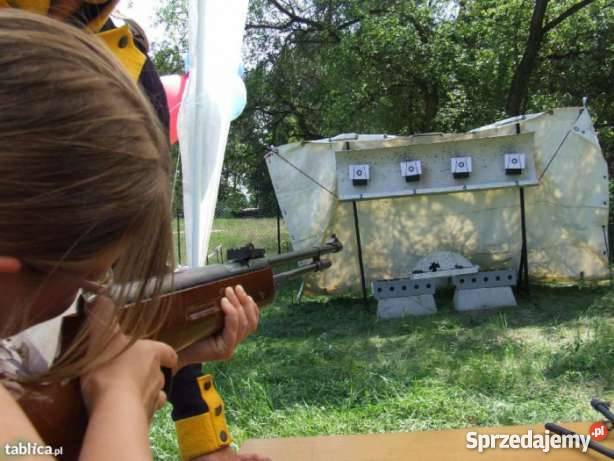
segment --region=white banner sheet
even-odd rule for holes
[[[190,76],[181,107],[178,126],[183,176],[185,231],[187,250],[187,266],[194,267],[205,265],[209,239],[213,222],[223,161],[235,97],[234,88],[230,83],[236,79],[241,60],[241,48],[248,7],[248,0],[189,0],[189,22]]]
[[[427,136],[397,137],[378,135],[346,135],[336,138],[281,146],[266,158],[269,171],[295,250],[317,245],[334,232],[344,245],[343,252],[330,256],[334,267],[309,278],[311,288],[337,293],[361,289],[352,202],[340,202],[336,196],[336,175],[335,152],[346,148],[369,149],[513,135],[519,126],[521,133],[533,132],[535,160],[539,186],[525,188],[526,221],[530,275],[535,278],[558,279],[600,279],[608,277],[607,232],[609,203],[607,167],[587,110],[580,108],[563,108],[527,116],[517,121],[503,121],[468,133]],[[514,188],[364,201],[356,201],[367,283],[373,280],[406,276],[420,258],[434,251],[457,251],[484,269],[518,268],[521,249],[521,228],[519,190]]]

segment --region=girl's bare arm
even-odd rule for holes
[[[43,442],[33,426],[25,414],[4,386],[0,385],[0,406],[2,413],[0,419],[0,459],[8,459],[11,455],[11,451],[20,444],[35,443],[42,447]],[[34,459],[38,461],[49,461],[54,459],[52,456],[29,456],[19,457],[19,459],[29,460]]]

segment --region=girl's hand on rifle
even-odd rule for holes
[[[194,363],[201,363],[209,361],[230,359],[239,343],[256,330],[259,322],[260,311],[253,298],[246,293],[242,286],[238,285],[233,288],[228,286],[225,290],[225,296],[221,301],[220,305],[225,315],[224,329],[219,334],[194,344],[179,353],[179,368]]]
[[[162,389],[164,385],[164,377],[160,367],[175,368],[177,365],[177,354],[171,347],[163,343],[149,340],[138,340],[123,352],[129,341],[128,338],[116,329],[105,351],[110,360],[81,378],[82,394],[90,412],[97,402],[103,399],[105,393],[119,393],[137,398],[146,412],[148,419],[166,402],[166,396]],[[113,304],[107,297],[99,297],[88,314],[88,321],[92,324],[90,342],[108,340],[107,333],[112,320]]]
[[[166,402],[166,394],[162,389],[165,382],[160,367],[174,368],[177,364],[177,356],[175,351],[166,344],[149,340],[138,340],[120,355],[106,364],[94,370],[81,378],[82,393],[87,407],[91,414],[95,410],[98,403],[105,401],[107,394],[124,398],[133,398],[140,403],[148,421]],[[128,339],[122,334],[118,334],[111,347],[116,350],[120,349],[128,343]]]
[[[110,360],[80,378],[83,399],[89,412],[89,421],[80,460],[90,460],[107,459],[120,460],[151,459],[148,436],[149,422],[154,412],[166,403],[166,396],[162,389],[165,380],[160,367],[175,368],[177,365],[177,353],[169,346],[159,342],[147,340],[138,340],[124,351],[128,341],[127,337],[116,330],[105,351]],[[88,321],[92,322],[90,345],[94,341],[107,340],[108,325],[112,318],[113,303],[107,298],[99,297],[90,311]]]

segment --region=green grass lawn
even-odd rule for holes
[[[205,370],[215,374],[218,387],[226,403],[229,425],[239,444],[249,438],[423,430],[555,421],[596,420],[597,416],[588,403],[592,396],[614,399],[614,289],[602,286],[575,286],[571,287],[532,287],[531,296],[520,300],[519,307],[495,311],[459,315],[451,309],[451,293],[438,294],[439,314],[432,316],[389,321],[376,321],[374,301],[367,308],[356,298],[305,298],[302,304],[292,304],[293,287],[283,289],[274,305],[263,311],[260,330],[240,347],[231,362],[206,364]],[[178,459],[174,431],[167,406],[156,418],[151,434],[156,459]]]

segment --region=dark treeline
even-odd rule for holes
[[[344,132],[406,134],[439,131],[463,131],[512,115],[541,111],[560,106],[579,106],[586,95],[589,99],[589,107],[606,156],[614,158],[614,0],[291,0],[250,0],[245,56],[248,103],[243,115],[232,124],[221,185],[220,208],[236,208],[252,204],[274,214],[276,206],[263,157],[269,147],[298,140],[332,136]],[[180,71],[180,52],[185,49],[185,0],[168,0],[158,15],[169,31],[167,39],[155,46],[156,62],[164,73]],[[252,197],[250,204],[239,191],[246,187]]]

